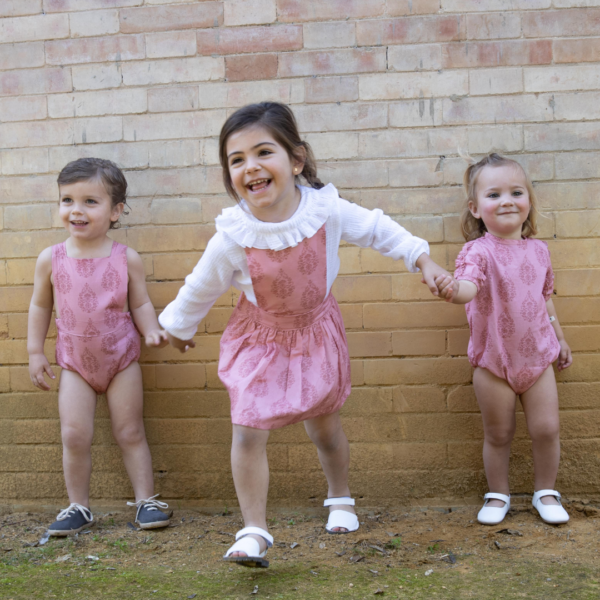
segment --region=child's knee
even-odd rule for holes
[[[119,446],[133,446],[142,443],[145,439],[145,432],[143,423],[132,423],[113,428],[113,435]]]
[[[255,451],[266,447],[266,439],[263,431],[245,427],[234,427],[232,442],[234,448],[247,452]]]
[[[559,425],[558,421],[549,421],[538,424],[530,430],[530,435],[533,442],[544,443],[549,443],[554,442],[559,439]]]
[[[485,434],[485,438],[486,442],[494,446],[505,446],[511,443],[514,437],[515,431],[515,426],[508,426],[506,427],[500,427],[490,428]]]
[[[63,425],[61,428],[61,435],[63,446],[70,451],[88,451],[91,447],[93,432],[74,425],[75,426],[67,425]]]

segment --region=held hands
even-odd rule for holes
[[[416,261],[416,266],[421,270],[422,276],[421,282],[427,285],[431,292],[435,296],[439,296],[439,289],[435,281],[440,277],[450,277],[450,274],[444,269],[436,263],[424,252]]]
[[[33,385],[42,390],[47,391],[51,389],[45,379],[44,374],[47,374],[51,379],[55,379],[56,377],[52,370],[48,361],[44,354],[40,353],[41,354],[31,354],[29,362],[29,373]]]
[[[452,302],[454,298],[458,295],[460,285],[459,281],[455,280],[453,276],[449,275],[440,275],[435,279],[435,283],[439,292],[439,296],[447,302]]]
[[[560,347],[560,353],[557,360],[557,367],[558,371],[568,368],[572,363],[572,356],[571,349],[567,343],[564,339],[559,341]]]
[[[181,353],[185,353],[191,348],[195,348],[195,343],[193,339],[187,340],[182,340],[173,336],[169,332],[165,332],[169,343],[175,348],[179,350]]]
[[[145,339],[146,346],[151,347],[155,347],[160,348],[165,347],[169,343],[167,335],[167,332],[161,329],[151,331],[146,334]]]

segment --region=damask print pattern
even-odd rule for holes
[[[466,307],[471,336],[469,342],[468,355],[471,365],[484,367],[497,376],[505,379],[517,394],[521,394],[529,388],[558,356],[560,348],[553,329],[550,325],[545,300],[551,297],[553,291],[554,277],[546,244],[534,239],[512,240],[502,240],[487,233],[483,238],[467,243],[457,258],[456,278],[479,282],[479,296],[484,292],[482,300],[470,302]],[[488,301],[486,287],[492,299],[491,308]]]
[[[121,284],[121,280],[118,271],[109,263],[102,276],[101,286],[106,291],[115,292]]]
[[[80,277],[87,278],[91,277],[95,273],[96,265],[94,259],[77,259],[75,265],[77,273]]]
[[[140,357],[140,340],[130,315],[122,310],[127,298],[127,275],[126,246],[114,242],[110,257],[90,259],[73,259],[68,257],[64,243],[54,246],[52,250],[52,267],[56,305],[60,308],[60,316],[56,322],[58,331],[56,354],[57,362],[62,368],[78,372],[97,393],[104,393],[115,375]]]
[[[487,316],[491,315],[494,309],[494,303],[493,298],[491,292],[491,287],[487,281],[479,288],[479,291],[475,298],[475,302],[479,311],[484,315]]]
[[[242,295],[221,340],[219,375],[228,390],[238,395],[232,403],[232,423],[265,429],[279,427],[339,410],[350,392],[350,365],[347,351],[341,351],[347,344],[339,307],[331,295],[326,298],[326,235],[324,226],[317,234],[284,251],[273,251],[245,248],[247,262],[258,307]]]

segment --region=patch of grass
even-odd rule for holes
[[[428,548],[427,549],[429,553],[434,554],[437,552],[438,552],[439,546],[437,543],[432,544],[434,545],[428,546]]]

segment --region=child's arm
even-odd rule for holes
[[[164,347],[168,344],[166,333],[161,329],[156,316],[155,310],[148,295],[143,264],[139,254],[134,250],[128,247],[127,252],[128,275],[129,279],[128,286],[128,294],[129,308],[134,322],[137,328],[144,337],[147,346]]]
[[[44,353],[44,344],[51,318],[53,305],[53,294],[51,281],[52,263],[52,248],[46,248],[40,255],[36,263],[34,279],[34,288],[28,316],[28,326],[27,347],[29,355],[29,372],[32,383],[37,387],[46,391],[50,388],[45,379],[44,374],[55,380],[55,376]]]
[[[564,337],[563,332],[558,320],[555,307],[554,307],[552,299],[547,299],[546,304],[549,318],[555,318],[550,320],[561,348],[557,364],[557,369],[560,371],[569,367],[572,363],[572,355],[571,350]]]
[[[450,275],[445,276],[443,275],[436,278],[435,283],[439,291],[440,297],[451,303],[460,304],[465,304],[471,301],[477,295],[478,289],[475,283],[468,280],[457,280]]]
[[[434,280],[441,275],[449,275],[447,271],[433,261],[429,256],[429,246],[426,241],[411,234],[379,209],[370,210],[340,198],[338,204],[341,215],[341,223],[342,227],[341,238],[346,241],[362,247],[369,247],[395,260],[402,258],[410,272],[422,271],[422,282],[428,286],[432,294],[438,296],[438,289]]]

